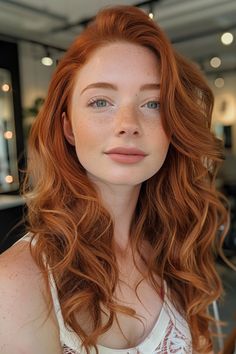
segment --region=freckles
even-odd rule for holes
[[[163,129],[161,123],[161,122],[154,120],[149,120],[146,125],[146,131],[148,136],[157,136],[161,134],[163,134]]]
[[[81,123],[89,129],[99,129],[101,126],[106,127],[107,127],[107,125],[111,124],[112,120],[112,117],[106,113],[104,111],[104,114],[100,112],[95,113],[93,112],[91,113],[82,115]]]
[[[158,125],[158,126],[155,125],[150,127],[147,132],[146,135],[149,141],[154,143],[154,145],[156,145],[159,150],[160,148],[165,150],[168,145],[169,145],[169,141],[162,127],[163,126]]]
[[[89,146],[93,146],[97,144],[98,143],[104,142],[105,136],[106,135],[107,137],[108,133],[108,126],[99,120],[90,119],[89,117],[86,117],[85,121],[84,119],[79,122],[77,122],[76,126],[75,133],[77,136],[77,140],[79,145],[81,146],[83,145],[88,147]]]

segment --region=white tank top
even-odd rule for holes
[[[162,308],[155,324],[150,332],[143,341],[134,347],[125,349],[113,349],[101,345],[97,345],[100,354],[171,354],[175,353],[180,354],[192,354],[192,340],[189,327],[186,321],[176,309],[170,301],[167,295],[167,286],[165,281],[164,283],[165,287],[164,292],[164,296]],[[58,298],[56,286],[52,274],[49,269],[49,279],[52,298],[60,332],[60,339],[63,350],[63,354],[86,354],[85,350],[81,345],[81,341],[78,335],[67,325],[65,325],[62,314],[60,304]],[[31,237],[28,233],[17,242],[22,240],[26,241],[30,241]],[[92,348],[89,354],[94,354],[96,353],[94,348]]]

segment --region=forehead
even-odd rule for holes
[[[111,44],[107,44],[95,50],[84,65],[80,69],[77,74],[76,81],[76,86],[83,86],[90,83],[91,79],[94,82],[98,80],[114,81],[118,83],[127,82],[138,82],[150,80],[156,82],[159,78],[159,63],[156,55],[149,49],[140,45],[124,42],[116,42]]]

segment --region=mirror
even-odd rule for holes
[[[17,190],[19,186],[16,144],[15,123],[14,116],[13,101],[12,90],[11,75],[9,71],[0,67],[0,192],[8,192]]]

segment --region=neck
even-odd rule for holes
[[[132,186],[122,185],[112,185],[106,184],[101,181],[96,181],[95,186],[98,191],[103,204],[110,214],[113,220],[114,224],[114,239],[117,245],[117,251],[124,252],[128,250],[129,246],[131,221],[136,207],[140,191],[141,185]]]

